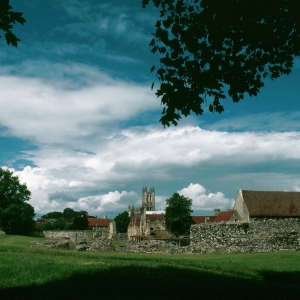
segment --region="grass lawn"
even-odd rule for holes
[[[0,299],[167,299],[183,299],[187,298],[200,299],[300,299],[300,252],[255,253],[249,254],[164,255],[155,255],[97,252],[77,252],[69,250],[30,248],[29,243],[34,240],[41,241],[45,238],[39,238],[3,235],[0,239]]]

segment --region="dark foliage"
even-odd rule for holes
[[[54,219],[62,218],[63,214],[62,212],[57,212],[53,211],[55,212],[50,212],[42,216],[41,218],[45,218]]]
[[[230,96],[234,102],[240,101],[245,95],[256,96],[267,77],[273,80],[284,74],[290,74],[295,57],[300,56],[300,1],[290,0],[275,0],[271,1],[251,0],[196,0],[192,1],[182,0],[152,0],[153,4],[160,9],[160,17],[155,24],[156,30],[150,45],[153,53],[157,52],[161,56],[158,67],[152,66],[151,73],[156,69],[156,76],[160,84],[156,93],[164,107],[160,121],[164,125],[177,124],[182,115],[187,117],[192,111],[197,115],[203,115],[203,105],[208,104],[209,111],[221,113],[224,109],[220,101],[226,99],[226,93]],[[147,6],[151,0],[142,0],[143,7]]]
[[[47,222],[39,226],[38,230],[42,230],[40,231],[47,230],[67,230],[69,229],[69,225],[62,219],[61,218],[56,220],[53,223],[49,222]]]
[[[124,212],[117,215],[114,220],[115,220],[117,233],[126,233],[127,231],[128,226],[130,221],[130,219],[129,215],[127,211],[124,211]]]
[[[35,222],[32,218],[35,216],[34,209],[30,204],[26,203],[30,198],[30,192],[27,188],[26,184],[21,184],[17,176],[13,176],[13,173],[8,170],[0,169],[0,226],[6,233],[11,234],[15,234],[28,235],[33,230]]]
[[[194,224],[193,220],[191,216],[192,210],[191,211],[192,200],[176,193],[174,193],[171,198],[166,200],[166,211],[165,218],[166,226],[171,232],[176,233],[182,234],[188,232],[190,228],[191,224]]]
[[[65,210],[64,208],[63,214],[63,218],[66,219],[73,219],[80,216],[84,216],[84,214],[87,218],[88,214],[86,211],[76,211],[70,208],[66,208]]]
[[[87,215],[83,214],[83,215],[78,216],[73,219],[73,223],[70,227],[70,229],[75,230],[86,230],[88,227],[88,220]]]
[[[22,16],[22,13],[12,11],[12,6],[9,5],[9,0],[0,0],[0,28],[5,34],[5,38],[8,45],[12,44],[10,45],[17,47],[18,43],[20,39],[16,37],[12,31],[13,27],[13,25],[17,22],[23,25],[26,21]]]

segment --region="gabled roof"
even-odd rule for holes
[[[104,218],[88,218],[88,226],[91,227],[108,227],[111,220],[112,219]]]
[[[228,222],[230,220],[234,213],[234,210],[227,210],[229,211],[220,212],[217,217],[216,216],[215,222]]]
[[[206,218],[209,218],[210,223],[211,222],[215,222],[216,216],[192,216],[193,221],[194,219],[195,224],[205,223]]]
[[[242,190],[242,195],[250,216],[270,216],[274,217],[279,216],[293,217],[298,216],[300,217],[300,192],[271,191],[258,191]]]
[[[148,214],[150,215],[146,215],[146,220],[153,221],[157,221],[155,220],[162,221],[165,219],[165,215],[163,214]]]

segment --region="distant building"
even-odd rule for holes
[[[148,192],[147,189],[147,187],[143,187],[142,190],[142,207],[143,205],[146,209],[146,211],[155,211],[155,192],[154,187],[151,187]]]
[[[242,190],[241,187],[238,191],[235,203],[233,209],[237,214],[234,221],[246,222],[258,220],[268,219],[275,218],[300,218],[300,192],[282,191],[262,191]]]
[[[97,233],[101,232],[103,237],[103,234],[108,236],[109,240],[110,239],[116,234],[116,225],[114,220],[112,219],[107,218],[107,216],[103,217],[105,218],[88,218],[88,227]]]
[[[208,223],[231,222],[246,222],[269,219],[276,218],[300,218],[300,192],[270,191],[255,191],[239,189],[237,195],[233,209],[222,211],[218,208],[214,208],[214,215],[208,216],[191,216],[195,224]],[[128,213],[131,218],[128,228],[128,237],[134,239],[141,239],[148,236],[159,237],[167,237],[171,234],[167,231],[165,224],[165,217],[164,212],[155,212],[155,195],[154,188],[151,188],[148,193],[146,186],[142,188],[142,207],[135,209],[128,206]]]
[[[141,239],[145,237],[150,235],[154,237],[168,237],[168,231],[166,230],[164,218],[164,211],[155,211],[155,190],[153,186],[147,192],[147,187],[142,187],[142,206],[136,209],[132,207],[128,206],[128,213],[131,219],[128,228],[128,237],[131,239]]]

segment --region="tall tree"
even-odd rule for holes
[[[81,214],[83,215],[79,215],[73,219],[73,223],[70,228],[74,230],[84,230],[88,229],[88,221],[87,214]]]
[[[30,198],[30,192],[27,188],[26,184],[21,184],[17,176],[13,176],[13,173],[8,170],[0,169],[0,226],[6,233],[11,234],[20,234],[27,235],[32,231],[34,226],[34,222],[33,217],[35,216],[34,209],[30,204],[26,203]]]
[[[167,229],[174,233],[182,234],[189,231],[191,224],[194,224],[191,214],[193,212],[191,208],[192,204],[192,200],[176,193],[174,193],[171,198],[166,200],[166,206],[165,221]]]
[[[26,21],[22,16],[22,12],[16,12],[12,11],[12,7],[13,6],[9,5],[9,0],[0,0],[0,28],[5,34],[5,38],[8,45],[12,44],[10,45],[17,47],[18,43],[20,39],[16,37],[12,31],[13,27],[13,25],[17,22],[23,25]]]
[[[58,212],[54,211],[55,212],[50,212],[42,216],[41,217],[41,218],[45,218],[54,219],[62,218],[63,214],[62,212]]]
[[[115,220],[116,225],[116,229],[117,233],[126,233],[127,231],[130,220],[130,219],[129,215],[127,211],[124,211],[124,212],[117,215],[114,220]]]
[[[87,218],[88,214],[86,211],[76,211],[70,208],[66,208],[65,210],[64,208],[63,214],[63,218],[68,219],[73,219],[77,217],[86,216]]]
[[[197,115],[203,115],[203,105],[209,104],[208,108],[210,112],[223,112],[224,108],[220,101],[226,99],[226,93],[236,102],[240,101],[246,95],[255,96],[264,85],[264,78],[276,79],[283,74],[289,74],[292,70],[294,58],[300,56],[300,1],[290,0],[275,0],[271,1],[251,0],[151,0],[155,6],[160,9],[160,17],[155,24],[156,30],[150,45],[153,53],[158,52],[161,56],[156,73],[160,85],[156,93],[164,107],[160,121],[164,125],[177,124],[182,115],[187,117],[192,111]],[[142,0],[143,7],[147,6],[150,0]],[[156,69],[153,65],[151,72]]]

